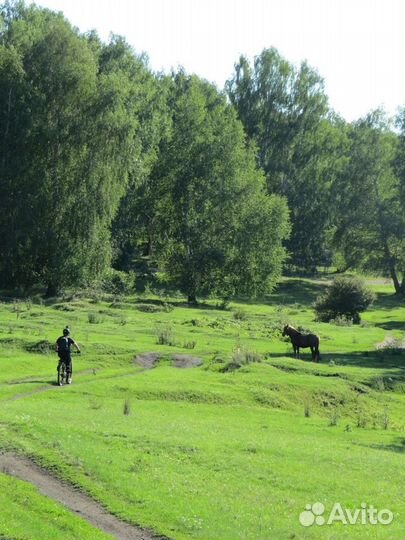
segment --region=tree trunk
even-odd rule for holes
[[[403,277],[398,291],[396,291],[397,293],[405,297],[405,272]]]
[[[390,275],[393,282],[396,293],[399,294],[401,291],[401,285],[398,278],[394,267],[390,263]]]
[[[189,294],[188,295],[188,304],[197,305],[198,302],[197,301],[195,293],[191,293]]]
[[[405,296],[405,273],[400,283],[396,270],[394,262],[390,259],[389,265],[389,269],[391,278],[393,282],[396,294],[399,295]]]
[[[59,287],[54,283],[48,283],[47,289],[45,294],[46,298],[56,297],[59,291]]]
[[[391,279],[392,279],[396,294],[405,294],[405,275],[400,284],[395,266],[395,262],[393,257],[391,254],[387,240],[383,238],[385,255],[388,261],[388,265]]]

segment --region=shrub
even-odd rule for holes
[[[243,309],[239,308],[237,308],[233,313],[233,318],[238,321],[245,321],[247,318],[247,314]]]
[[[387,430],[389,426],[390,422],[390,418],[389,413],[387,408],[385,408],[383,413],[381,417],[381,421],[382,427],[384,430]]]
[[[387,335],[383,341],[375,345],[377,351],[389,352],[391,354],[403,354],[405,350],[405,337],[401,339],[401,338],[396,339],[393,335]]]
[[[262,356],[258,352],[250,350],[246,348],[237,347],[235,351],[233,352],[231,360],[221,369],[222,372],[233,371],[238,369],[248,364],[262,361]]]
[[[123,407],[123,414],[126,415],[130,415],[131,411],[131,404],[129,399],[128,398],[124,400]]]
[[[125,326],[127,324],[128,320],[124,315],[121,315],[118,319],[117,323],[122,326]]]
[[[43,340],[36,343],[32,344],[26,346],[26,350],[29,352],[35,353],[46,354],[55,352],[55,344],[50,342],[47,340]]]
[[[196,341],[187,341],[183,343],[183,348],[190,349],[194,349],[196,345]]]
[[[104,277],[102,281],[102,289],[106,292],[112,294],[120,295],[125,294],[129,294],[134,291],[135,283],[135,274],[131,272],[127,273],[128,272],[119,271],[114,269],[110,269],[108,273]]]
[[[227,299],[225,298],[221,300],[221,302],[216,304],[216,308],[220,310],[224,310],[224,311],[229,309],[230,299]]]
[[[68,304],[64,303],[53,304],[53,308],[59,311],[72,312],[74,311],[74,307]]]
[[[99,314],[95,312],[89,312],[88,315],[88,323],[93,324],[99,324],[103,322],[103,317]]]
[[[311,404],[309,400],[305,400],[304,403],[304,417],[309,418],[311,415]]]
[[[144,303],[140,303],[135,305],[135,308],[139,311],[146,313],[155,313],[164,312],[165,310],[164,306],[160,305]]]
[[[348,327],[353,325],[353,319],[344,315],[337,315],[335,318],[330,320],[329,322],[334,325],[339,326]]]
[[[159,325],[155,327],[156,342],[157,344],[164,345],[174,346],[175,344],[174,332],[171,326],[167,325]]]
[[[356,424],[358,428],[363,428],[363,429],[367,427],[367,419],[362,403],[358,402],[357,402],[355,410],[356,418]]]
[[[330,418],[329,425],[332,426],[337,426],[339,421],[340,415],[337,407],[333,407],[333,408],[330,413]]]
[[[367,287],[363,281],[355,277],[338,277],[333,281],[324,294],[318,297],[314,305],[317,320],[328,322],[337,319],[341,321],[343,316],[346,320],[352,320],[354,324],[360,324],[360,313],[366,310],[372,303],[375,297],[372,291]]]

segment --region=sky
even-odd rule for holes
[[[138,53],[147,52],[152,70],[168,72],[181,66],[189,73],[194,73],[214,83],[221,89],[234,72],[234,66],[242,53],[251,60],[265,48],[274,47],[289,61],[296,65],[305,60],[324,77],[326,91],[331,107],[348,121],[354,120],[381,106],[392,116],[398,107],[405,105],[405,0],[36,0],[37,4],[64,13],[68,20],[82,32],[95,29],[103,40],[107,41],[111,32],[125,37]]]

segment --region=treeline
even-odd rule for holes
[[[192,301],[208,292],[226,298],[237,294],[256,295],[271,290],[286,264],[290,270],[313,271],[317,266],[335,264],[339,269],[360,268],[391,276],[397,292],[405,295],[405,188],[405,110],[398,114],[396,130],[381,110],[349,125],[330,110],[320,75],[305,63],[296,69],[273,49],[264,50],[251,64],[242,56],[224,90],[181,70],[170,75],[152,73],[144,56],[136,54],[123,38],[115,37],[104,44],[94,32],[82,35],[59,14],[20,2],[7,2],[0,7],[0,286],[29,288],[42,283],[50,296],[65,286],[89,284],[114,268],[125,272],[138,271],[157,275],[166,285],[180,290]]]

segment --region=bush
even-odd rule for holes
[[[123,407],[123,414],[126,415],[130,415],[131,413],[131,404],[129,399],[128,398],[124,400]]]
[[[344,315],[339,315],[335,318],[330,320],[329,322],[337,326],[349,327],[353,325],[353,319]]]
[[[187,341],[183,343],[183,348],[190,349],[194,349],[197,343],[195,342],[197,341]]]
[[[95,312],[89,312],[88,315],[88,323],[91,324],[98,324],[102,323],[104,319],[103,318],[101,315]]]
[[[244,348],[239,347],[233,352],[231,360],[219,371],[223,372],[234,371],[246,365],[253,363],[262,361],[262,356],[258,352],[254,351]]]
[[[103,277],[102,283],[102,287],[103,291],[111,294],[120,295],[125,294],[129,294],[133,292],[135,287],[135,274],[130,272],[129,273],[112,269]]]
[[[247,318],[247,314],[243,309],[239,308],[237,308],[233,313],[233,318],[238,321],[245,321]]]
[[[355,277],[338,277],[333,281],[324,294],[318,297],[314,305],[317,320],[327,322],[338,319],[342,321],[343,317],[347,320],[352,320],[354,324],[360,324],[360,313],[366,310],[372,303],[375,297],[372,291],[367,287],[363,281]]]
[[[377,343],[375,346],[377,351],[388,352],[391,354],[403,354],[405,350],[405,337],[396,339],[393,335],[387,335],[381,343]]]
[[[160,345],[164,345],[175,346],[175,342],[174,331],[170,325],[157,325],[155,329],[156,343]]]
[[[46,340],[42,340],[34,344],[28,345],[26,346],[26,350],[29,352],[35,353],[46,354],[55,352],[55,344],[50,342]]]

